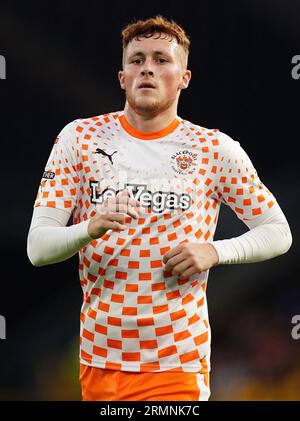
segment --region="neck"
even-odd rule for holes
[[[124,110],[124,116],[131,126],[138,130],[142,132],[156,132],[162,130],[168,126],[177,116],[176,108],[172,107],[162,112],[157,115],[152,116],[139,114],[134,110],[130,106],[127,101]]]

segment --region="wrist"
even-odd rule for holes
[[[220,260],[219,255],[217,250],[212,243],[208,243],[208,245],[210,249],[212,263],[212,267],[217,266],[219,264]]]
[[[99,224],[95,224],[93,219],[92,217],[89,221],[87,228],[87,232],[91,239],[95,239],[99,238],[104,235],[105,231],[103,228],[99,228]]]
[[[93,219],[90,219],[87,227],[87,232],[91,239],[95,239],[96,237],[96,235],[94,227]]]

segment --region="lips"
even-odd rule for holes
[[[155,89],[155,85],[153,83],[149,82],[143,82],[139,85],[139,89],[144,88],[148,88]]]

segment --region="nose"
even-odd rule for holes
[[[151,58],[147,57],[145,60],[143,65],[141,69],[141,75],[144,76],[153,76],[154,74],[152,70],[152,63]]]
[[[142,76],[153,76],[153,71],[145,69],[141,71]]]

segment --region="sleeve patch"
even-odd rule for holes
[[[55,173],[50,171],[46,171],[43,173],[43,177],[41,178],[50,179],[52,179],[50,180],[54,179],[55,175]]]

